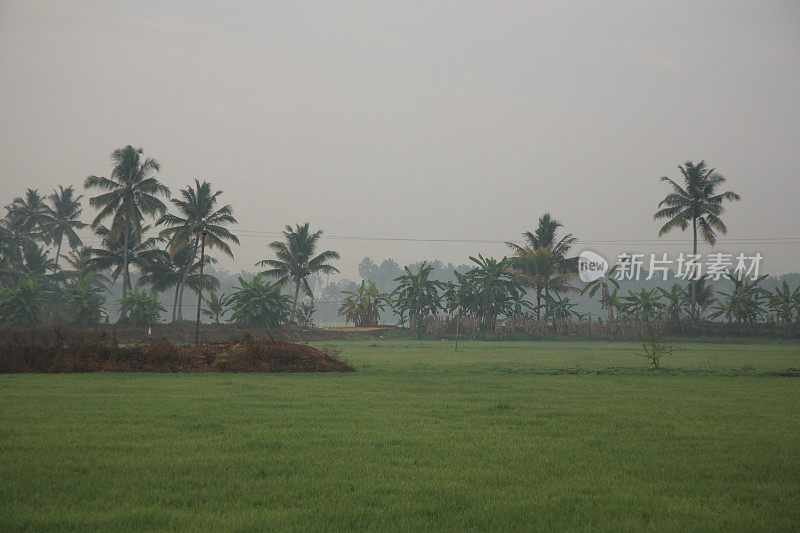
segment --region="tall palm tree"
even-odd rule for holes
[[[523,252],[525,247],[535,250],[539,248],[550,248],[553,254],[561,260],[565,260],[568,253],[577,240],[571,233],[565,235],[557,240],[557,234],[558,230],[564,227],[561,222],[554,218],[548,213],[546,213],[539,218],[537,227],[533,232],[527,231],[523,233],[524,244],[522,246],[509,242],[505,243],[516,253]]]
[[[170,200],[177,209],[177,214],[167,213],[160,217],[156,224],[168,226],[159,233],[162,238],[168,239],[168,247],[173,257],[186,247],[190,250],[183,263],[182,275],[176,290],[178,297],[175,303],[177,307],[177,320],[182,320],[182,295],[191,266],[195,264],[198,249],[201,245],[202,235],[205,235],[205,246],[211,249],[218,249],[230,257],[234,257],[228,242],[239,244],[239,239],[223,226],[238,223],[233,216],[233,207],[227,204],[217,209],[216,204],[223,191],[212,192],[211,185],[205,181],[201,183],[195,179],[195,188],[189,187],[180,191],[181,197]],[[201,265],[205,260],[201,258]]]
[[[563,287],[569,291],[576,290],[567,283],[573,276],[567,274],[577,273],[577,257],[566,257],[578,238],[570,233],[558,238],[558,230],[564,227],[562,223],[546,212],[538,220],[537,228],[532,232],[528,231],[523,233],[524,242],[521,246],[511,242],[505,242],[514,252],[512,267],[522,285],[536,289],[537,299],[537,318],[540,318],[541,308],[543,296],[550,296],[550,291],[561,292],[558,287]],[[550,299],[544,298],[546,309],[549,305]]]
[[[166,252],[157,248],[160,239],[153,237],[141,240],[138,244],[129,245],[128,248],[123,248],[123,243],[111,237],[111,230],[101,225],[96,228],[95,233],[102,238],[102,247],[91,249],[91,257],[88,261],[88,269],[101,272],[110,270],[110,280],[115,281],[122,276],[123,280],[123,294],[132,289],[130,278],[125,276],[129,265],[134,265],[142,271],[147,270],[152,264],[163,261]],[[146,232],[150,226],[142,227],[142,232]]]
[[[185,247],[173,255],[163,251],[158,255],[143,263],[140,268],[141,274],[136,283],[141,286],[149,285],[153,292],[164,292],[174,287],[175,291],[173,304],[172,319],[173,323],[177,318],[179,290],[184,284],[195,290],[199,287],[200,260],[189,265],[190,247]],[[206,273],[202,276],[204,288],[214,288],[220,284],[216,277]],[[207,254],[203,259],[206,266],[217,261]]]
[[[16,238],[13,231],[7,227],[8,219],[0,219],[0,282],[11,274],[13,278],[14,272],[19,270],[19,266],[22,262],[23,258],[22,251]]]
[[[157,196],[170,197],[170,190],[156,179],[156,175],[160,168],[158,161],[151,157],[143,158],[143,149],[129,145],[112,152],[111,159],[114,167],[110,178],[94,176],[87,177],[84,183],[85,188],[95,188],[107,191],[90,199],[90,204],[101,209],[92,223],[92,228],[97,228],[105,218],[112,217],[111,225],[108,232],[109,244],[113,245],[118,241],[122,241],[122,275],[123,279],[122,300],[126,297],[127,290],[130,286],[129,264],[131,244],[140,245],[143,231],[142,223],[145,215],[154,217],[166,212],[166,206]]]
[[[577,288],[569,284],[578,275],[573,272],[564,272],[560,267],[562,257],[553,252],[550,247],[531,248],[526,246],[521,248],[515,253],[511,263],[511,271],[521,286],[534,289],[536,293],[536,308],[537,320],[541,317],[542,300],[544,296],[550,296],[550,293],[577,292]],[[549,299],[545,298],[545,309]]]
[[[76,231],[86,227],[87,225],[79,220],[82,210],[80,203],[82,195],[75,196],[75,191],[73,186],[66,187],[60,186],[48,198],[51,205],[47,218],[46,227],[50,238],[57,247],[54,263],[58,266],[63,239],[66,235],[70,248],[74,249],[83,244]]]
[[[277,277],[280,285],[291,282],[295,285],[293,309],[296,309],[300,289],[313,301],[313,294],[307,280],[310,275],[318,273],[328,274],[340,272],[337,268],[329,264],[329,261],[341,258],[338,252],[329,250],[314,255],[317,244],[323,233],[323,229],[315,232],[310,232],[310,225],[307,221],[304,225],[296,224],[294,229],[287,225],[282,233],[285,241],[273,241],[269,245],[278,259],[267,259],[260,261],[257,265],[271,267],[261,274]]]
[[[24,248],[24,268],[23,273],[26,277],[35,278],[41,282],[46,283],[50,283],[59,280],[62,276],[56,274],[56,268],[53,261],[49,256],[49,251],[45,248],[32,241],[28,241]]]
[[[66,255],[66,262],[72,269],[63,271],[65,277],[75,280],[83,279],[92,273],[94,283],[105,290],[108,290],[109,279],[102,273],[97,271],[92,261],[94,254],[93,248],[83,246],[74,250]]]
[[[728,230],[721,217],[724,211],[723,202],[742,199],[737,193],[730,191],[718,192],[718,188],[726,182],[726,178],[707,166],[704,160],[696,164],[689,160],[678,167],[683,179],[682,185],[668,177],[662,177],[661,180],[670,184],[672,191],[659,204],[659,209],[654,215],[655,220],[667,219],[659,232],[660,237],[679,227],[684,232],[691,224],[693,235],[693,254],[697,256],[698,240],[698,231],[702,239],[713,246],[716,242],[718,232],[725,234]],[[697,319],[696,295],[690,286],[692,301],[692,318]]]
[[[52,211],[46,203],[45,198],[35,189],[28,188],[23,197],[17,197],[6,208],[7,227],[16,235],[21,245],[21,241],[27,238],[37,240],[44,240],[48,237],[44,230],[50,218]]]

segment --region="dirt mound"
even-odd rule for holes
[[[335,350],[321,351],[306,345],[265,339],[256,340],[246,333],[241,341],[198,345],[175,345],[164,339],[152,343],[120,346],[113,333],[73,331],[55,329],[45,332],[29,331],[7,332],[0,339],[0,373],[155,372],[244,372],[257,373],[280,372],[352,372],[352,368],[337,357]]]

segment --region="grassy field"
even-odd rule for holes
[[[299,531],[329,529],[676,529],[795,530],[800,519],[800,379],[758,375],[800,366],[800,345],[788,343],[680,344],[661,372],[644,371],[633,344],[592,342],[462,343],[454,354],[452,342],[365,341],[333,343],[357,370],[354,374],[278,375],[0,375],[0,529],[291,529]]]

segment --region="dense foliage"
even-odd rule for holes
[[[232,321],[246,326],[257,327],[276,327],[284,323],[289,319],[291,312],[290,302],[291,298],[287,295],[281,293],[281,287],[279,283],[271,283],[264,280],[258,275],[249,281],[239,276],[239,287],[235,290],[230,299],[232,314]]]
[[[135,288],[120,301],[122,314],[127,317],[131,324],[135,326],[147,327],[159,321],[161,313],[165,312],[164,308],[159,302],[155,295],[149,294]]]
[[[407,325],[416,339],[424,334],[443,334],[447,328],[429,326],[430,320],[452,320],[473,332],[500,336],[512,331],[539,331],[545,326],[557,336],[568,324],[586,320],[587,298],[599,301],[602,319],[613,332],[618,324],[665,324],[676,331],[709,332],[712,324],[728,323],[742,336],[759,324],[770,324],[787,337],[795,336],[800,319],[800,288],[795,281],[778,285],[765,277],[746,277],[730,271],[721,279],[706,276],[665,286],[649,283],[621,287],[617,264],[598,279],[582,285],[577,276],[577,258],[571,254],[578,238],[564,230],[564,224],[546,212],[532,229],[523,232],[521,243],[508,242],[512,257],[470,256],[468,265],[446,265],[438,261],[423,261],[402,267],[390,258],[377,263],[366,257],[357,265],[361,284],[329,277],[340,272],[334,264],[340,254],[333,250],[318,251],[324,233],[305,223],[285,226],[281,239],[268,244],[273,256],[256,263],[266,269],[257,277],[240,276],[238,287],[232,275],[213,270],[219,252],[231,258],[240,239],[229,228],[236,223],[231,205],[221,203],[222,192],[206,181],[196,180],[172,198],[169,189],[159,181],[160,163],[130,145],[112,152],[110,177],[90,176],[84,181],[89,204],[97,209],[90,227],[84,221],[84,196],[73,186],[59,186],[48,195],[29,188],[8,203],[0,223],[0,325],[27,326],[50,322],[87,326],[120,321],[144,326],[158,322],[169,305],[171,321],[183,321],[184,298],[186,288],[195,293],[201,316],[214,323],[231,322],[246,326],[275,326],[292,321],[305,327],[337,315],[356,326],[380,324],[395,314],[400,325]],[[679,166],[680,179],[661,178],[671,187],[653,216],[664,221],[659,234],[691,229],[693,252],[701,239],[714,246],[718,234],[728,232],[723,217],[725,203],[740,200],[736,192],[720,190],[726,179],[707,165],[690,161]]]

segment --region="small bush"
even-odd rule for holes
[[[664,342],[658,333],[641,337],[641,350],[637,353],[655,368],[658,369],[660,364],[661,359],[665,356],[671,356],[675,348],[670,344]]]

